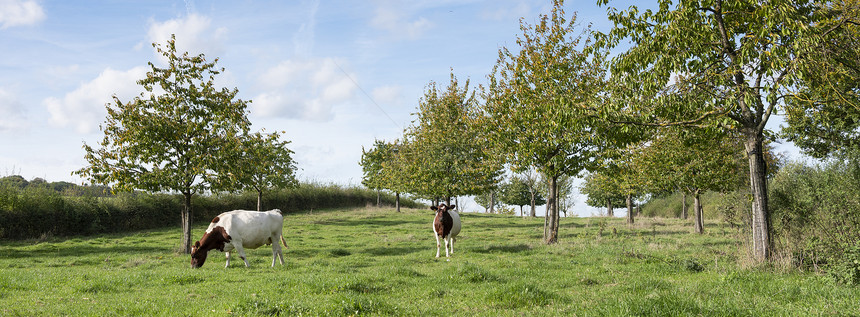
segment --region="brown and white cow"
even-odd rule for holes
[[[452,209],[456,209],[456,205],[447,206],[447,205],[443,203],[438,206],[431,206],[430,209],[436,211],[436,215],[433,223],[433,227],[436,238],[437,246],[437,251],[436,258],[440,257],[440,249],[441,245],[439,239],[441,238],[445,243],[446,257],[450,257],[449,252],[449,243],[450,245],[450,254],[453,254],[454,239],[459,233],[461,229],[461,225],[460,218],[457,212]]]
[[[273,259],[272,266],[274,267],[276,260],[280,260],[280,264],[284,264],[283,255],[278,240],[286,247],[286,243],[282,235],[283,225],[283,216],[280,210],[276,209],[265,212],[238,210],[222,213],[213,219],[202,238],[193,245],[191,255],[191,268],[200,268],[205,262],[209,251],[215,249],[226,253],[226,267],[230,266],[230,253],[235,249],[248,268],[249,266],[244,249],[255,249],[265,244],[272,244]]]

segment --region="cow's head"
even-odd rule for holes
[[[224,251],[225,243],[230,241],[231,238],[223,227],[215,227],[209,232],[204,234],[202,238],[198,241],[196,241],[191,251],[191,268],[197,268],[202,267],[206,260],[209,250],[216,249],[223,252]]]
[[[196,241],[194,245],[191,250],[191,268],[198,268],[202,266],[205,262],[209,251],[203,251],[199,248],[201,247],[200,241]]]
[[[431,206],[430,209],[436,211],[437,213],[444,212],[455,209],[456,207],[456,205],[451,205],[449,206],[444,203],[440,203],[438,207],[436,206]]]

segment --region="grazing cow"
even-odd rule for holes
[[[272,266],[274,267],[276,260],[280,260],[282,266],[284,262],[281,248],[278,243],[279,239],[286,248],[286,243],[282,235],[283,223],[283,217],[280,210],[276,209],[265,212],[238,210],[222,213],[213,219],[202,238],[194,244],[191,254],[191,268],[200,268],[205,262],[209,251],[213,248],[226,253],[226,267],[230,266],[230,252],[235,249],[248,268],[249,266],[244,249],[255,249],[265,244],[272,244],[273,259]]]
[[[433,227],[436,238],[437,246],[437,251],[436,258],[440,257],[440,249],[441,245],[439,240],[440,238],[445,241],[446,257],[450,257],[449,252],[449,242],[450,244],[450,253],[453,253],[454,238],[458,235],[461,229],[461,225],[460,218],[457,212],[452,210],[456,208],[456,205],[452,205],[448,206],[443,203],[437,207],[432,205],[429,209],[437,211],[433,223]]]

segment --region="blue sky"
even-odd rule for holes
[[[0,105],[0,176],[19,174],[28,179],[39,177],[52,181],[83,182],[70,172],[85,166],[83,143],[96,146],[104,134],[98,129],[106,114],[104,106],[115,93],[121,100],[128,100],[142,91],[135,81],[145,76],[148,62],[161,63],[150,43],[163,43],[175,33],[179,50],[219,59],[218,65],[227,69],[218,79],[220,86],[239,89],[239,98],[253,101],[249,109],[253,130],[284,131],[295,153],[301,179],[350,185],[360,184],[361,170],[358,164],[362,146],[370,147],[375,139],[394,140],[409,125],[426,84],[432,80],[446,86],[451,70],[461,80],[470,79],[473,85],[483,84],[496,61],[500,46],[514,49],[521,16],[533,23],[539,14],[548,12],[552,1],[510,0],[407,1],[381,0],[353,1],[62,1],[0,0]],[[598,8],[593,1],[566,1],[567,12],[578,11],[578,22],[605,31],[612,27],[605,17],[606,8]],[[611,5],[624,8],[637,1],[611,1]],[[588,216],[590,210],[577,213]]]

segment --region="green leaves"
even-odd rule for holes
[[[495,157],[491,155],[489,139],[484,131],[477,128],[479,109],[475,91],[470,89],[468,79],[462,87],[456,77],[452,73],[449,84],[445,90],[437,88],[435,81],[428,84],[424,96],[419,103],[417,118],[404,133],[404,141],[397,156],[397,166],[406,177],[404,187],[409,192],[430,197],[449,197],[461,195],[472,195],[482,193],[496,186],[500,178],[502,166]]]
[[[401,169],[397,165],[399,157],[400,144],[396,141],[391,143],[380,140],[375,140],[374,147],[369,150],[362,149],[362,157],[359,163],[362,167],[363,171],[362,185],[375,190],[386,189],[393,190],[400,193],[402,190],[399,185],[403,177],[400,173]]]
[[[589,113],[600,105],[599,97],[605,74],[604,55],[589,49],[577,50],[583,45],[588,46],[593,39],[573,35],[578,33],[575,28],[576,15],[568,20],[561,3],[557,1],[551,14],[541,16],[538,25],[520,24],[524,34],[518,38],[519,49],[514,53],[505,47],[500,50],[500,57],[489,79],[489,86],[485,95],[486,101],[483,111],[482,125],[490,135],[495,147],[507,157],[515,170],[524,170],[534,165],[543,173],[555,176],[574,174],[587,167],[596,150],[596,119]]]
[[[232,163],[230,150],[236,150],[235,137],[246,133],[250,124],[246,116],[247,101],[234,99],[239,90],[215,89],[213,81],[216,74],[215,63],[207,63],[204,56],[177,55],[175,48],[175,39],[170,39],[165,48],[157,44],[152,44],[168,61],[168,68],[160,68],[149,62],[151,69],[147,77],[138,81],[145,92],[128,102],[123,102],[114,96],[114,103],[107,106],[108,116],[102,130],[105,134],[98,150],[85,144],[86,158],[90,165],[75,172],[97,183],[112,184],[116,189],[129,191],[135,189],[154,191],[172,190],[188,194],[198,193],[207,190]]]
[[[860,3],[851,0],[830,2],[817,12],[821,20],[817,25],[811,26],[810,34],[794,48],[799,51],[800,58],[797,64],[798,76],[796,81],[798,89],[785,99],[787,126],[783,128],[783,136],[802,148],[809,155],[822,158],[844,149],[857,150],[860,138],[857,131],[860,124],[860,64]]]
[[[298,182],[295,177],[296,163],[292,157],[294,152],[287,147],[290,141],[281,141],[282,135],[277,132],[267,133],[261,132],[241,136],[232,146],[238,146],[233,151],[235,157],[231,158],[231,165],[225,167],[228,172],[222,179],[229,180],[228,184],[222,184],[224,189],[247,189],[259,192],[275,188],[285,188],[297,186]]]

